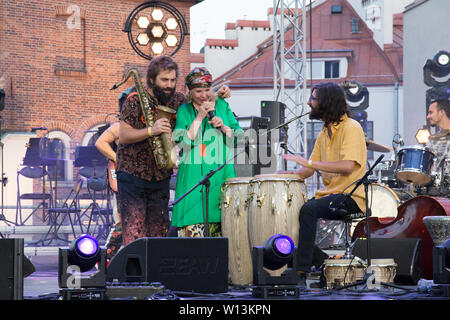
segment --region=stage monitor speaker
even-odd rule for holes
[[[420,278],[422,273],[422,263],[420,245],[421,247],[421,239],[409,238],[393,239],[379,238],[371,238],[371,259],[393,259],[397,265],[396,275],[394,278],[394,283],[407,284],[416,284]],[[367,239],[358,238],[356,241],[352,250],[352,254],[362,259],[367,259]]]
[[[24,244],[24,239],[20,238],[14,239],[0,239],[0,300],[22,300],[23,298],[24,261]]]
[[[276,101],[261,101],[261,117],[266,117],[270,119],[269,125],[270,129],[271,129],[285,122],[285,112],[286,106],[284,103]]]
[[[162,283],[167,289],[179,291],[192,291],[202,293],[219,293],[228,291],[228,239],[223,237],[207,238],[149,238],[137,239],[119,251],[111,261],[107,269],[107,282],[145,282],[149,283],[156,282]]]

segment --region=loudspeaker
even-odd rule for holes
[[[24,239],[19,238],[15,239],[0,239],[0,300],[23,300],[23,288],[24,268],[23,270],[24,262]]]
[[[222,237],[208,238],[141,238],[134,241],[119,251],[109,264],[106,278],[108,282],[117,281],[121,283],[126,282],[161,282],[167,289],[181,291],[190,291],[206,293],[228,292],[228,239]]]
[[[420,245],[421,247],[421,239],[409,238],[396,239],[376,238],[371,238],[371,259],[393,259],[397,265],[396,275],[394,279],[394,283],[409,284],[416,284],[420,278],[422,273],[422,263]],[[358,238],[356,241],[352,250],[352,254],[362,259],[367,259],[367,239]]]
[[[270,122],[269,125],[270,129],[271,129],[285,122],[285,113],[286,105],[283,103],[276,101],[261,101],[261,117],[266,117],[270,118]]]

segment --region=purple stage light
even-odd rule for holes
[[[78,239],[77,244],[77,246],[76,246],[79,253],[84,256],[89,256],[93,255],[97,252],[98,248],[98,244],[96,239],[93,237],[89,235],[83,235]]]
[[[294,249],[294,244],[292,240],[288,237],[283,235],[279,235],[279,237],[275,239],[274,243],[274,247],[277,252],[282,255],[290,255]]]

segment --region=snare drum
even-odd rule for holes
[[[415,185],[424,185],[431,182],[431,170],[433,163],[434,154],[427,147],[417,146],[407,146],[400,149],[398,153],[398,159],[396,173],[396,178],[405,183],[411,183]]]
[[[388,187],[375,183],[370,183],[368,190],[368,199],[367,199],[370,209],[371,207],[372,216],[375,217],[384,219],[385,218],[397,218],[397,209],[400,203],[400,199],[394,191]]]
[[[231,178],[226,180],[222,187],[222,198],[220,203],[221,209],[221,226],[223,236],[228,238],[229,268],[229,275],[233,284],[244,285],[251,284],[253,279],[251,251],[248,230],[248,214],[250,195],[249,189],[251,177],[239,177],[237,178]]]

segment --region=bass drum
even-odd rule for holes
[[[250,195],[249,190],[250,182],[252,178],[248,177],[240,177],[238,178],[231,178],[226,180],[222,187],[222,198],[220,203],[221,209],[221,221],[222,235],[228,238],[229,268],[230,279],[233,284],[240,285],[247,285],[252,283],[253,277],[251,252],[248,229],[248,214]]]
[[[377,217],[380,222],[391,221],[397,217],[397,210],[400,203],[400,200],[396,193],[393,190],[386,186],[381,185],[377,183],[370,183],[368,190],[368,204],[371,209],[372,213],[371,217]]]

